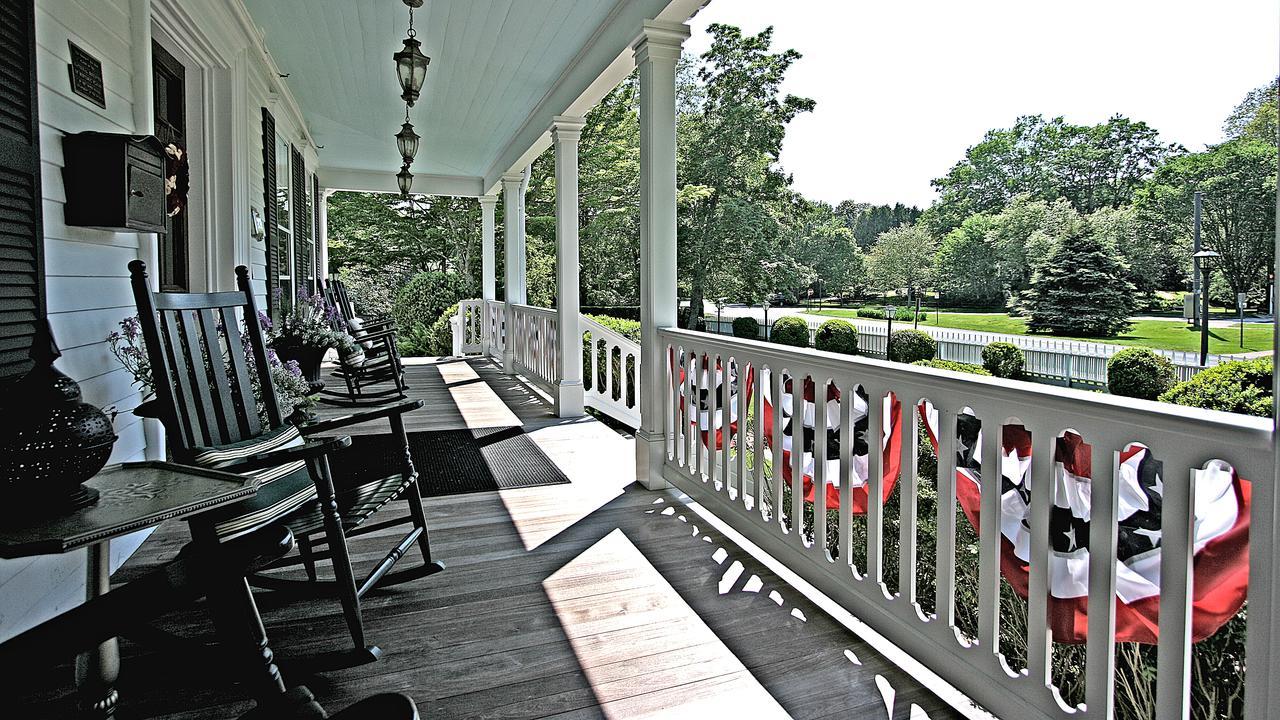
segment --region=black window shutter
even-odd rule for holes
[[[312,235],[313,240],[312,251],[314,270],[314,277],[317,282],[322,275],[324,269],[319,267],[320,260],[319,245],[322,239],[320,235],[320,208],[323,200],[320,193],[320,187],[318,181],[318,176],[312,175],[312,219],[314,231]]]
[[[296,148],[292,148],[290,165],[292,174],[294,231],[295,263],[292,274],[296,279],[296,287],[300,290],[305,287],[309,290],[312,286],[310,227],[310,212],[307,206],[306,189],[306,170],[302,155]]]
[[[278,316],[279,303],[276,298],[276,292],[280,286],[279,278],[281,271],[280,235],[277,228],[278,219],[277,214],[276,142],[275,121],[271,113],[264,107],[262,111],[262,132],[265,236],[267,273],[267,304],[268,314],[274,318]]]
[[[13,377],[30,371],[29,351],[38,325],[46,314],[43,257],[42,203],[33,0],[0,3],[0,379]]]

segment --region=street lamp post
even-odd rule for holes
[[[1210,250],[1200,250],[1191,256],[1198,261],[1200,274],[1199,283],[1201,295],[1201,315],[1200,319],[1201,333],[1200,365],[1204,367],[1207,362],[1209,335],[1209,259],[1220,257],[1220,253]]]
[[[768,312],[770,305],[766,298],[761,304],[764,315],[764,339],[769,340],[769,331]]]

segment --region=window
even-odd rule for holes
[[[276,220],[277,240],[280,256],[278,281],[281,294],[280,305],[286,308],[291,305],[296,293],[294,285],[294,273],[296,252],[293,234],[294,220],[292,210],[293,195],[292,176],[290,168],[291,147],[287,140],[277,134],[275,155],[276,169],[275,175],[276,185]]]

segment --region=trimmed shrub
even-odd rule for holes
[[[732,332],[733,336],[739,338],[755,339],[759,338],[760,323],[752,317],[738,317],[733,320],[732,327]]]
[[[855,326],[845,320],[837,319],[831,319],[822,323],[816,332],[815,339],[815,347],[819,350],[843,354],[853,355],[857,354],[858,344],[858,332]]]
[[[912,363],[922,360],[932,360],[936,354],[936,343],[932,337],[925,332],[913,329],[904,329],[893,332],[890,337],[888,359],[895,362]]]
[[[982,376],[991,376],[992,373],[980,366],[952,361],[936,359],[922,360],[916,361],[911,364],[930,368],[948,370]]]
[[[866,307],[856,309],[856,314],[858,318],[878,319],[882,320],[885,319],[885,314],[882,308]]]
[[[1226,362],[1200,372],[1190,380],[1178,384],[1158,397],[1160,401],[1183,405],[1270,418],[1273,409],[1272,378],[1274,366],[1272,358],[1258,358],[1251,360]]]
[[[856,309],[856,316],[860,318],[885,320],[886,315],[882,307],[862,307]],[[902,306],[895,309],[894,318],[895,321],[912,322],[917,316],[913,307]],[[919,320],[923,321],[927,320],[927,313],[922,311],[918,316]]]
[[[429,329],[450,305],[475,294],[474,285],[470,278],[456,273],[444,273],[431,271],[416,274],[397,292],[391,316],[401,333],[408,332],[418,323]]]
[[[983,366],[988,373],[997,377],[1006,378],[1017,378],[1021,376],[1025,361],[1022,350],[1013,344],[1005,342],[993,342],[988,344],[983,348],[982,355]]]
[[[1108,383],[1109,392],[1116,395],[1143,399],[1154,400],[1172,388],[1176,381],[1176,373],[1173,363],[1166,357],[1146,348],[1133,347],[1120,351],[1110,358],[1107,363]]]
[[[797,347],[805,348],[809,346],[809,329],[805,320],[794,316],[785,316],[774,322],[769,338],[775,343]]]

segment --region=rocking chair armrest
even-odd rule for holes
[[[350,447],[352,441],[349,436],[342,435],[330,437],[309,439],[302,445],[252,455],[225,466],[218,468],[229,472],[242,473],[282,465],[296,461],[317,458]]]
[[[377,320],[372,320],[362,321],[362,330],[373,332],[388,328],[394,328],[394,320],[390,319],[379,319]]]
[[[387,404],[373,409],[354,413],[329,419],[317,421],[300,426],[301,432],[306,436],[318,433],[322,433],[362,423],[403,414],[424,407],[424,401],[416,399],[411,399]]]
[[[352,337],[358,343],[360,343],[387,338],[394,340],[396,332],[395,328],[389,328],[374,332],[362,333]]]

